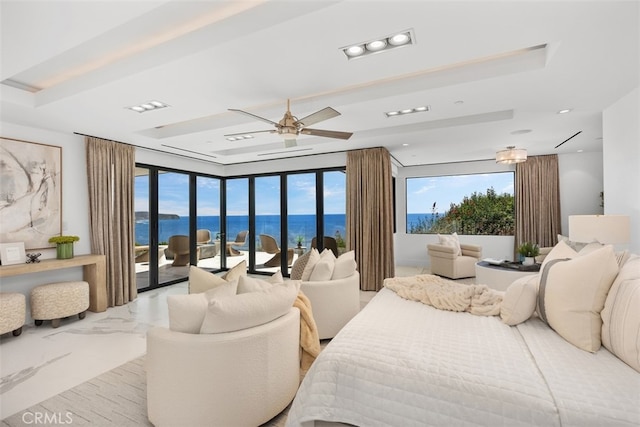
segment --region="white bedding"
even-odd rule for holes
[[[315,419],[363,426],[461,426],[470,425],[511,426],[545,426],[588,425],[593,419],[589,411],[579,406],[583,401],[597,413],[604,412],[631,420],[639,418],[638,409],[629,411],[624,401],[617,408],[615,403],[595,403],[599,399],[615,401],[614,391],[607,389],[606,396],[586,390],[583,383],[573,389],[560,387],[557,394],[551,393],[549,387],[563,381],[561,374],[549,370],[554,379],[545,378],[532,357],[527,340],[542,341],[541,352],[554,352],[547,348],[547,333],[557,336],[552,330],[527,326],[523,337],[518,328],[505,325],[496,317],[480,317],[465,313],[442,311],[417,302],[404,300],[388,289],[382,289],[372,300],[328,345],[306,375],[289,412],[287,426],[312,425]],[[604,350],[598,353],[599,359],[607,359],[607,368],[622,373],[625,367],[637,375],[622,387],[630,396],[625,400],[634,399],[633,386],[638,390],[637,373]],[[567,375],[571,369],[589,369],[589,362],[581,362],[580,366],[568,366]],[[590,393],[586,401],[581,398],[582,393]]]

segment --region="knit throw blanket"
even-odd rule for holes
[[[496,291],[491,289],[485,285],[468,285],[445,279],[435,275],[425,274],[416,276],[388,278],[384,280],[384,286],[394,291],[401,297],[408,300],[421,302],[439,309],[460,312],[468,312],[475,315],[491,316],[500,314],[500,307],[502,300],[502,295]]]
[[[319,354],[321,350],[318,332],[313,315],[310,301],[307,296],[300,291],[293,305],[300,310],[300,349],[301,353],[300,362],[300,367],[303,372],[307,371],[315,359]]]

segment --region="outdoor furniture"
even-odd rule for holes
[[[174,235],[169,238],[168,245],[168,249],[173,255],[173,261],[172,266],[187,266],[190,262],[190,251],[189,236],[183,235]],[[197,250],[196,259],[199,259],[199,250]]]
[[[270,235],[264,234],[260,234],[259,236],[261,243],[262,251],[273,255],[273,257],[263,264],[266,267],[279,267],[281,264],[280,256],[281,250],[276,241],[275,238]],[[294,250],[291,248],[287,250],[287,266],[291,266],[293,262]]]
[[[198,229],[196,232],[196,243],[199,245],[203,245],[209,243],[211,240],[211,232],[207,229]]]
[[[324,236],[323,239],[323,248],[325,249],[329,249],[333,252],[335,257],[337,258],[339,256],[337,242],[335,238],[328,236]],[[317,240],[315,236],[312,240],[311,245],[312,248],[317,248]]]
[[[248,233],[248,230],[245,230],[238,233],[235,239],[235,241],[231,242],[227,242],[226,247],[226,251],[227,255],[232,256],[236,256],[241,255],[240,251],[234,248],[233,246],[242,246],[245,244]]]

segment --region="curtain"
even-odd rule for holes
[[[516,164],[516,185],[515,192],[516,214],[515,253],[520,244],[527,242],[535,243],[542,247],[555,246],[557,235],[561,233],[561,224],[558,163],[557,155],[531,156],[525,162]]]
[[[85,137],[89,194],[91,247],[92,253],[106,255],[106,263],[107,298],[109,307],[123,305],[137,298],[137,290],[135,278],[134,243],[134,212],[133,197],[135,173],[135,150],[133,146],[92,137]]]
[[[346,173],[347,179],[347,224],[346,228],[348,248],[354,250],[360,273],[362,290],[374,291],[381,290],[384,278],[394,277],[393,216],[393,198],[391,163],[389,152],[383,148],[357,150],[348,152]]]

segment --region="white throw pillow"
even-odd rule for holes
[[[334,268],[331,280],[336,280],[352,276],[356,272],[357,266],[355,259],[355,252],[352,250],[342,254],[336,259]]]
[[[218,333],[235,331],[253,327],[267,323],[287,313],[292,307],[298,293],[297,284],[293,281],[280,285],[276,285],[264,292],[253,292],[241,294],[225,298],[212,299],[209,304],[199,333]]]
[[[208,271],[202,269],[195,266],[191,265],[189,269],[189,293],[191,294],[204,292],[205,291],[221,285],[227,283],[227,280],[217,276]]]
[[[462,253],[457,233],[455,232],[450,235],[442,235],[438,234],[439,243],[443,245],[452,247],[457,250],[454,252],[458,255],[462,255]]]
[[[199,334],[208,306],[209,300],[216,298],[223,298],[235,295],[237,286],[237,281],[223,283],[205,292],[182,295],[171,295],[167,296],[167,300],[169,317],[169,329],[173,331],[196,334]]]
[[[600,313],[603,309],[608,292],[618,272],[618,267],[612,246],[608,245],[597,250],[566,261],[557,260],[552,263],[547,263],[545,270],[540,273],[540,283],[538,293],[538,312],[542,320],[548,323],[555,331],[569,342],[586,351],[595,352],[601,347],[601,338],[602,320]]]
[[[507,289],[503,297],[500,310],[500,317],[505,324],[512,326],[523,322],[529,319],[535,311],[537,299],[538,274],[534,274],[519,278],[512,283]]]
[[[540,272],[543,272],[546,265],[550,262],[554,260],[566,259],[570,259],[574,258],[579,255],[575,250],[570,247],[566,242],[562,241],[555,245],[547,255],[542,263],[540,268]]]
[[[320,259],[316,264],[309,278],[309,281],[326,281],[331,280],[336,260],[336,258],[332,251],[326,248],[322,253]]]
[[[603,322],[602,331],[602,344],[615,355],[640,373],[640,348],[639,344],[640,336],[640,292],[640,255],[629,255],[628,259],[622,266],[614,282],[611,287],[601,314]]]
[[[246,276],[241,276],[238,280],[237,294],[242,294],[252,292],[263,292],[267,290],[273,288],[274,284],[264,280],[250,277]]]
[[[301,277],[301,281],[308,281],[312,273],[315,266],[320,260],[320,255],[316,248],[312,248],[309,255],[308,259]]]
[[[282,274],[280,270],[279,270],[266,280],[269,281],[267,282],[274,284],[282,284],[284,283],[284,279]]]
[[[247,267],[246,260],[243,260],[237,264],[226,272],[222,277],[224,280],[231,281],[237,279],[242,276],[247,276]]]

